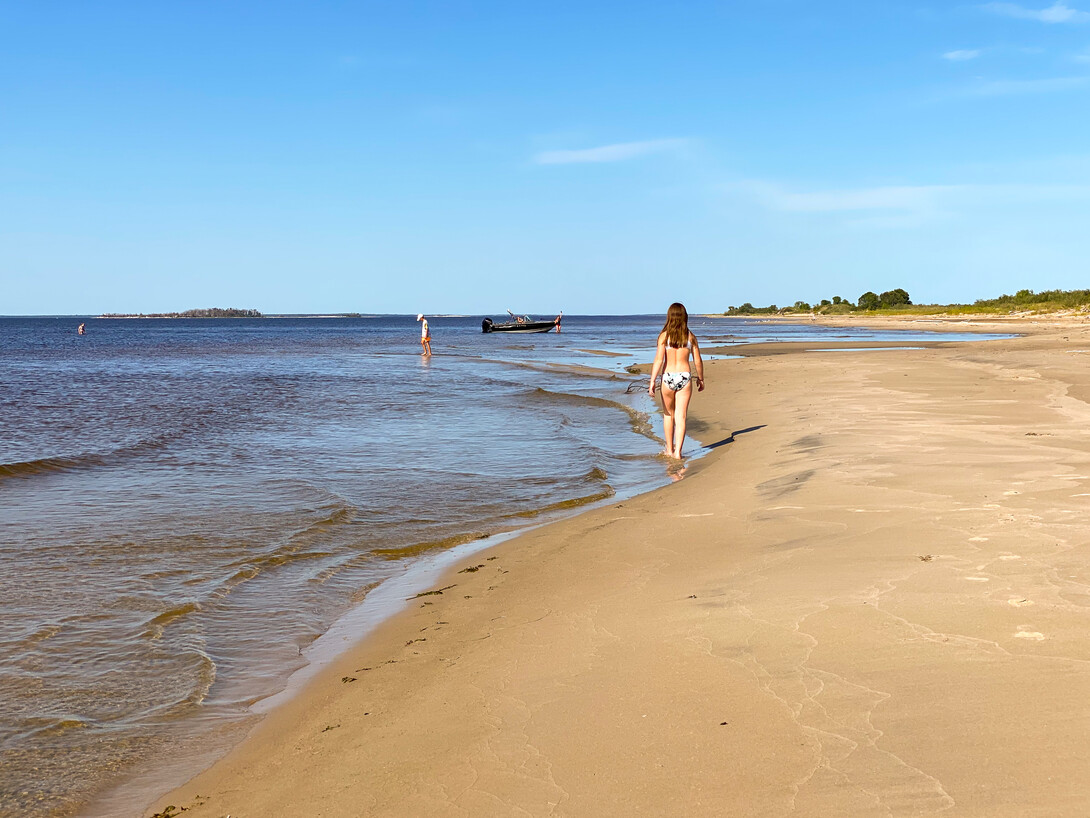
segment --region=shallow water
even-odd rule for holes
[[[413,316],[347,319],[115,320],[75,318],[0,318],[0,598],[0,815],[57,816],[77,813],[96,794],[160,763],[164,753],[193,760],[234,740],[247,726],[252,702],[277,690],[303,661],[301,651],[380,582],[420,556],[614,496],[651,488],[667,481],[651,422],[654,406],[623,367],[650,359],[662,317],[566,317],[561,335],[481,335],[479,318],[431,318],[435,357],[422,360]],[[694,317],[692,327],[706,346],[763,340],[923,340],[936,334],[875,332]],[[83,319],[89,334],[74,334]]]

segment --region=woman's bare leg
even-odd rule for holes
[[[676,406],[673,415],[673,432],[674,436],[673,457],[680,459],[682,455],[682,449],[686,432],[687,409],[692,393],[692,381],[675,395]]]
[[[676,395],[674,391],[663,385],[660,393],[662,397],[664,410],[663,415],[665,450],[667,456],[674,457],[673,441],[675,420],[674,419]]]

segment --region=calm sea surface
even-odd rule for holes
[[[277,690],[303,662],[302,650],[376,586],[421,556],[490,534],[515,529],[586,504],[666,483],[653,405],[624,366],[651,359],[662,316],[565,317],[562,334],[482,335],[479,318],[431,318],[434,358],[421,359],[415,316],[342,319],[114,320],[72,317],[0,318],[0,784],[0,815],[63,816],[105,809],[87,805],[127,781],[132,815],[163,778],[156,768],[190,769],[238,738],[254,718],[249,706]],[[939,336],[694,318],[692,326],[704,346],[762,340],[920,340]],[[74,331],[86,319],[87,335]]]

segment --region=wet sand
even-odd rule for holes
[[[1005,321],[1000,330],[1029,333],[1014,340],[863,352],[794,350],[709,363],[707,391],[693,399],[690,430],[713,449],[675,485],[523,534],[461,565],[267,717],[237,750],[147,812],[185,806],[187,816],[717,816],[1084,815],[1090,797],[1090,323]],[[994,329],[977,318],[969,329]]]

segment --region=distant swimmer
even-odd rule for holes
[[[78,335],[85,335],[85,323],[81,323],[78,327],[77,332]]]
[[[427,320],[422,314],[418,314],[417,321],[422,322],[422,334],[421,336],[422,354],[429,357],[432,353],[430,343],[431,339],[429,325]]]
[[[692,383],[695,379],[699,391],[704,391],[703,364],[696,337],[688,330],[686,309],[681,303],[674,303],[669,306],[665,325],[657,340],[657,351],[651,374],[649,394],[654,397],[657,377],[661,374],[662,382],[663,421],[665,444],[664,452],[668,457],[680,459],[686,431],[687,408],[692,395]]]

